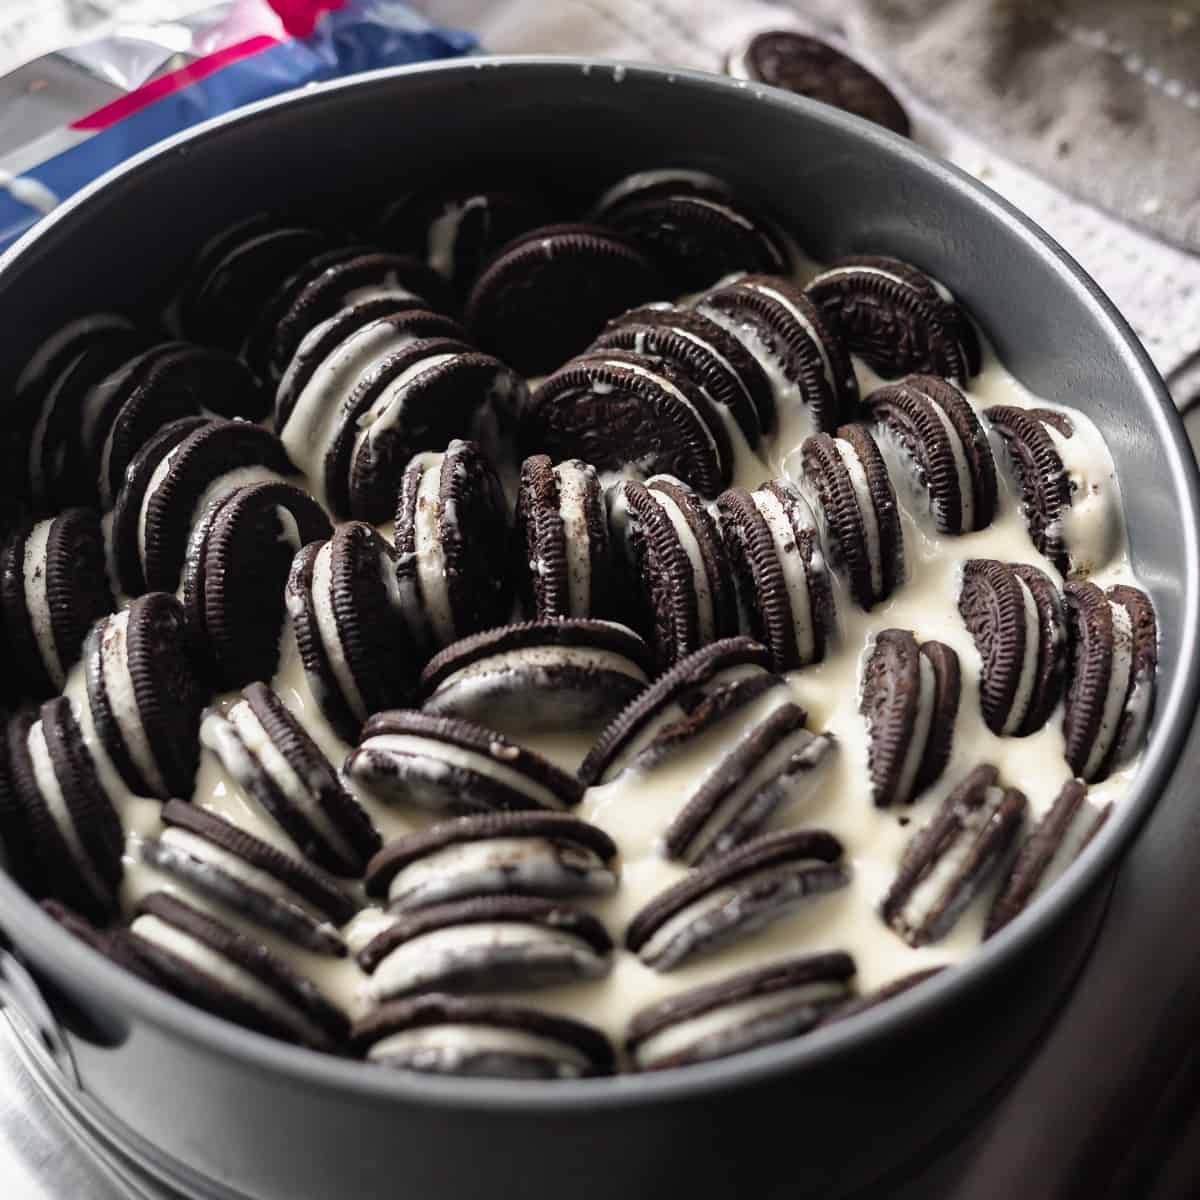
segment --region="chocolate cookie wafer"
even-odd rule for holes
[[[838,1022],[875,1008],[908,991],[944,970],[943,966],[934,966],[909,973],[892,980],[871,992],[848,999],[846,1002],[828,1010],[817,1023],[820,1027]]]
[[[912,839],[903,856],[896,877],[879,907],[884,921],[909,944],[917,947],[938,940],[947,934],[1001,864],[1020,831],[1026,808],[1026,797],[1019,790],[999,784],[997,768],[983,763],[967,775],[948,795],[930,822]]]
[[[812,897],[843,887],[849,882],[849,872],[842,860],[842,843],[830,833],[818,830],[795,830],[761,836],[695,870],[646,904],[631,921],[625,933],[625,946],[656,971],[669,971],[695,955],[709,954],[729,942],[743,938],[787,914]]]
[[[878,633],[864,669],[859,710],[866,720],[868,742],[868,766],[874,802],[879,807],[909,802],[940,777],[950,755],[961,689],[959,658],[952,648],[935,640],[919,643],[910,631],[890,629]]]
[[[718,1059],[801,1035],[849,996],[856,968],[853,958],[841,951],[787,959],[673,995],[635,1013],[626,1033],[626,1049],[636,1069],[641,1071],[665,1069]]]
[[[395,710],[375,714],[364,727],[359,745],[348,757],[344,769],[356,785],[385,803],[408,803],[443,814],[482,814],[519,810],[561,810],[576,805],[583,797],[583,784],[532,751],[523,748],[490,729],[459,719],[411,710]]]

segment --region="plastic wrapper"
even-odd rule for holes
[[[371,69],[461,55],[475,49],[475,40],[469,33],[438,28],[398,0],[273,0],[224,0],[157,24],[119,27],[107,37],[50,53],[0,77],[0,251],[60,202],[131,155],[187,127],[244,105],[285,91]]]

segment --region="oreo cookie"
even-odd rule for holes
[[[540,621],[561,618],[607,617],[616,606],[614,571],[605,498],[597,472],[591,465],[574,458],[555,465],[547,455],[532,455],[522,464],[515,516],[514,576],[526,618]]]
[[[174,896],[159,891],[141,899],[129,929],[130,947],[161,987],[207,1011],[261,1033],[320,1050],[335,1051],[342,1047],[349,1027],[345,1016],[312,981],[296,972],[258,940],[234,929]]]
[[[426,713],[463,717],[491,727],[536,730],[572,729],[610,717],[645,687],[654,671],[653,655],[644,641],[625,626],[607,621],[578,619],[508,625],[470,636],[444,649],[426,665],[419,684]]]
[[[1051,807],[1026,838],[1000,886],[989,910],[983,936],[989,937],[1017,917],[1061,876],[1101,828],[1111,812],[1111,804],[1098,808],[1088,802],[1086,785],[1077,780],[1069,780],[1063,786]]]
[[[626,1050],[633,1065],[638,1071],[660,1070],[705,1062],[779,1042],[808,1032],[827,1013],[849,998],[856,967],[852,956],[838,951],[784,960],[738,973],[717,982],[683,991],[638,1011],[631,1020],[626,1033]]]
[[[43,911],[75,938],[124,969],[157,986],[158,978],[144,961],[140,959],[133,948],[128,930],[122,926],[98,926],[89,919],[56,899],[44,899],[40,905]]]
[[[845,573],[851,594],[866,611],[888,598],[905,577],[904,545],[896,497],[881,453],[870,432],[861,425],[850,425],[839,428],[835,437],[824,433],[812,435],[802,445],[803,476],[818,501],[832,563]]]
[[[78,660],[86,634],[92,623],[116,607],[107,578],[104,539],[99,515],[88,509],[74,508],[32,525],[22,525],[9,534],[0,548],[0,606],[6,643],[26,694],[43,698],[61,690],[74,663]]]
[[[625,933],[625,946],[655,971],[668,971],[698,955],[709,954],[725,945],[749,935],[792,912],[807,899],[847,885],[850,875],[842,859],[842,844],[833,835],[821,830],[795,830],[761,836],[693,871],[646,904],[632,919]]]
[[[401,477],[395,521],[396,581],[399,608],[407,624],[413,643],[422,647],[440,647],[485,628],[502,624],[511,611],[507,508],[502,488],[493,468],[475,443],[454,439],[443,452],[427,451],[412,458]]]
[[[663,172],[637,173],[619,182],[600,199],[592,218],[624,235],[656,263],[675,293],[696,291],[733,272],[757,272],[780,275],[788,274],[791,265],[788,249],[771,225],[746,207],[724,183],[714,180],[710,186],[699,187],[687,175],[674,184]]]
[[[384,803],[408,803],[444,815],[483,814],[530,810],[558,811],[578,804],[583,795],[583,784],[539,755],[520,746],[492,730],[467,721],[409,710],[376,713],[365,725],[360,743],[346,760],[345,771],[354,784]]]
[[[728,429],[737,427],[749,448],[758,450],[763,434],[774,431],[776,420],[774,390],[760,363],[732,333],[693,309],[658,302],[633,309],[612,320],[593,344],[591,350],[617,349],[666,361],[698,383]]]
[[[914,948],[937,941],[947,934],[1000,866],[1019,833],[1026,809],[1026,798],[1020,790],[1000,785],[996,768],[986,763],[976,767],[949,793],[932,819],[910,842],[903,855],[895,879],[881,902],[880,913],[886,923]]]
[[[500,894],[441,904],[400,914],[360,950],[357,962],[370,977],[370,993],[379,1003],[423,992],[450,990],[463,992],[498,991],[541,987],[602,978],[610,969],[612,942],[602,923],[591,915],[543,898]]]
[[[601,225],[559,224],[531,229],[502,248],[475,281],[465,306],[465,322],[478,342],[524,376],[544,375],[583,350],[614,315],[666,293],[666,287],[653,263],[628,240]]]
[[[123,839],[120,821],[112,803],[100,785],[96,767],[67,698],[61,696],[42,704],[35,720],[19,716],[9,728],[8,749],[14,802],[22,809],[21,832],[28,837],[37,868],[31,872],[51,893],[90,917],[101,921],[114,912],[123,871],[122,857]]]
[[[259,315],[247,345],[247,357],[263,376],[280,379],[308,332],[347,307],[370,302],[417,305],[437,311],[449,309],[453,299],[441,276],[414,257],[380,251],[369,246],[349,245],[327,253],[307,263],[285,280]]]
[[[796,486],[782,478],[768,482],[751,492],[736,488],[727,490],[717,500],[717,514],[740,600],[743,625],[770,650],[772,670],[787,671],[821,661],[836,630],[836,613],[831,582],[812,510]]]
[[[491,455],[496,451],[500,414],[512,411],[521,404],[525,385],[505,364],[462,343],[443,339],[416,340],[374,364],[356,383],[347,400],[324,462],[325,491],[332,511],[378,524],[394,515],[402,471],[413,456],[422,451],[440,449],[457,436],[467,434]]]
[[[769,654],[762,645],[745,636],[721,640],[695,651],[659,677],[627,705],[604,729],[578,768],[578,776],[588,787],[608,782],[632,764],[661,756],[665,738],[672,740],[672,730],[692,734],[725,713],[758,696],[779,681],[768,672]]]
[[[1069,581],[1064,589],[1070,638],[1067,691],[1063,721],[1066,758],[1073,774],[1087,782],[1098,782],[1139,752],[1152,711],[1157,653],[1157,629],[1152,605],[1146,594],[1131,586],[1114,586],[1105,593],[1095,584]]]
[[[864,255],[845,257],[815,276],[804,289],[806,295],[817,305],[835,336],[840,338],[850,353],[856,355],[887,379],[915,373],[932,375],[964,384],[981,369],[981,347],[970,317],[945,287],[909,263],[882,256]]]
[[[662,854],[692,864],[710,864],[758,833],[769,818],[783,806],[801,806],[822,783],[826,766],[837,745],[829,735],[814,734],[805,728],[806,713],[797,704],[781,703],[748,730],[713,765],[661,836]]]
[[[821,1027],[844,1020],[879,1006],[913,988],[943,971],[944,966],[936,966],[912,972],[892,980],[867,994],[851,998],[844,1003],[828,1010],[817,1023]]]
[[[337,772],[294,715],[268,686],[260,682],[243,687],[240,697],[223,712],[214,707],[205,712],[199,736],[205,748],[214,753],[231,776],[289,838],[302,855],[326,871],[342,877],[361,877],[371,856],[381,847],[381,840],[364,809],[342,785]]]
[[[367,896],[386,900],[389,911],[396,913],[475,896],[499,894],[539,896],[551,899],[568,899],[609,894],[617,888],[617,846],[603,830],[568,814],[548,811],[516,811],[462,817],[441,822],[427,831],[402,836],[388,844],[369,864],[366,881]]]
[[[250,483],[213,500],[192,528],[186,551],[182,587],[182,601],[193,647],[219,687],[234,687],[253,679],[272,677],[278,664],[281,631],[285,617],[284,588],[294,556],[302,546],[331,535],[333,529],[322,507],[306,493],[289,483]]]
[[[130,792],[162,799],[190,795],[199,754],[197,731],[205,694],[188,653],[184,613],[179,601],[166,593],[154,592],[138,597],[128,608],[112,614],[95,623],[86,640],[83,653],[87,716],[102,751]]]
[[[866,722],[868,742],[868,767],[874,803],[879,807],[908,803],[940,777],[950,754],[961,689],[959,658],[952,648],[935,640],[918,643],[912,632],[888,628],[878,633],[864,669],[859,709]]]
[[[578,457],[600,470],[627,474],[632,470],[641,478],[662,473],[681,479],[710,499],[732,480],[733,452],[727,429],[704,389],[691,377],[665,360],[619,350],[592,351],[573,360],[541,382],[521,415],[520,438],[527,453],[546,453],[556,459]]]
[[[18,784],[18,764],[24,760],[24,778],[30,779],[32,769],[28,761],[28,741],[30,729],[36,718],[35,710],[25,709],[4,715],[0,727],[0,866],[32,896],[37,898],[46,894],[48,885],[29,808]]]
[[[305,546],[295,557],[285,588],[285,606],[305,679],[325,718],[344,740],[353,742],[369,714],[406,701],[413,692],[420,666],[418,650],[409,639],[407,628],[393,601],[397,563],[394,549],[366,523],[353,522],[338,526],[330,540]]]
[[[1061,697],[1065,672],[1067,633],[1062,597],[1054,583],[1034,566],[975,559],[963,564],[959,608],[981,658],[980,703],[984,720],[993,733],[1003,736],[1027,736],[1042,728]]]
[[[607,494],[613,538],[628,569],[634,621],[652,646],[659,666],[664,669],[706,644],[738,633],[735,585],[725,547],[714,520],[697,494],[680,480],[669,476],[653,476],[644,484],[626,479]]]
[[[197,897],[198,907],[216,905],[234,927],[244,921],[250,927],[265,930],[298,947],[323,956],[344,957],[348,951],[336,927],[349,921],[356,910],[356,904],[305,862],[249,834],[223,818],[180,800],[171,800],[162,810],[164,829],[157,837],[136,841],[137,857],[150,871],[144,886],[157,891],[155,876],[166,876]]]
[[[790,30],[760,32],[726,58],[725,70],[732,77],[760,82],[840,108],[906,137],[910,135],[910,122],[904,108],[886,85],[858,62],[820,39]]]
[[[860,393],[849,355],[838,335],[807,295],[787,279],[766,275],[749,275],[719,286],[697,299],[697,311],[738,338],[759,364],[773,386],[775,408],[781,423],[799,419],[804,431],[830,432],[856,415]]]
[[[117,501],[113,522],[114,556],[122,589],[131,595],[150,590],[174,591],[179,584],[191,528],[212,502],[245,484],[278,480],[296,473],[278,439],[268,431],[242,420],[209,420],[191,429],[181,440],[172,441],[178,428],[174,425],[153,443],[157,459],[152,469],[141,453],[134,461]]]
[[[550,216],[541,196],[506,188],[482,189],[464,187],[411,192],[387,204],[378,215],[375,233],[380,243],[400,252],[416,256],[451,284],[456,294],[464,295],[489,259],[499,250],[527,231],[546,224]]]
[[[351,1045],[369,1061],[393,1069],[459,1077],[534,1080],[561,1080],[609,1074],[615,1065],[612,1046],[601,1032],[583,1022],[531,1008],[493,1002],[485,999],[432,994],[386,1004],[352,1026]]]
[[[877,437],[885,437],[894,445],[911,472],[914,485],[927,502],[934,528],[942,534],[963,534],[986,528],[995,516],[997,497],[995,465],[987,437],[972,407],[954,384],[930,375],[914,375],[878,388],[867,399],[867,409],[880,428]]]
[[[89,467],[96,475],[101,508],[111,510],[133,457],[149,438],[171,420],[200,414],[260,421],[270,410],[270,397],[244,363],[227,352],[180,342],[165,342],[133,358],[97,386],[98,396],[90,435],[85,444]]]

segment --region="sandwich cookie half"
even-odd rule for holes
[[[545,379],[533,393],[521,417],[520,438],[527,453],[547,453],[554,459],[577,457],[594,465],[597,470],[639,479],[662,473],[682,480],[710,499],[731,482],[734,461],[729,432],[709,395],[696,380],[668,360],[623,350],[603,349],[580,355]]]
[[[356,910],[354,902],[305,862],[249,834],[223,818],[186,802],[171,800],[161,811],[165,829],[157,837],[135,842],[137,858],[147,871],[137,879],[142,894],[162,890],[162,876],[182,886],[186,898],[194,895],[193,905],[202,909],[215,905],[220,915],[236,926],[241,922],[265,930],[305,950],[330,957],[344,957],[348,952],[337,927],[349,921]]]
[[[696,291],[734,272],[758,272],[783,276],[791,270],[788,248],[766,221],[748,209],[724,182],[713,180],[712,186],[698,186],[689,175],[672,180],[659,174],[642,173],[628,177],[612,187],[594,210],[594,219],[628,238],[658,266],[676,294]]]
[[[989,910],[983,936],[989,937],[1017,917],[1061,876],[1103,826],[1112,809],[1111,803],[1098,808],[1087,800],[1087,786],[1078,780],[1069,780],[1061,789],[1053,805],[1026,838],[1004,878]]]
[[[761,836],[693,871],[645,905],[630,922],[625,934],[625,946],[655,971],[668,971],[696,955],[710,954],[732,941],[740,940],[794,911],[808,899],[846,886],[850,878],[839,839],[822,830],[795,830]]]
[[[67,698],[60,696],[43,704],[35,720],[28,715],[15,717],[9,728],[8,748],[13,798],[21,808],[23,832],[28,835],[37,869],[32,873],[45,884],[47,891],[90,917],[101,921],[115,912],[118,888],[123,874],[121,825],[114,805],[101,786],[94,761]]]
[[[141,596],[128,607],[95,623],[86,640],[83,654],[87,717],[101,750],[131,793],[163,799],[191,794],[199,753],[198,729],[206,692],[197,676],[189,650],[183,608],[175,598],[160,591]]]
[[[371,856],[380,849],[381,840],[364,809],[342,785],[337,772],[294,715],[264,683],[253,683],[242,689],[241,697],[222,714],[216,707],[207,711],[200,728],[200,739],[207,750],[215,754],[229,774],[285,834],[303,856],[330,873],[344,877],[361,877]]]
[[[947,934],[1000,866],[1021,830],[1027,805],[1022,791],[999,784],[997,769],[984,763],[968,774],[946,797],[937,813],[907,846],[895,877],[879,908],[884,921],[914,948],[939,940]]]
[[[732,332],[695,310],[668,304],[658,303],[637,307],[615,318],[592,345],[592,350],[616,349],[667,361],[691,378],[701,387],[728,429],[736,425],[747,445],[757,452],[763,435],[774,431],[776,420],[774,390],[762,366]]]
[[[214,500],[191,529],[184,561],[182,599],[190,637],[198,658],[219,688],[235,687],[252,679],[271,678],[278,664],[281,631],[285,615],[284,590],[294,556],[304,545],[330,536],[333,529],[323,508],[305,492],[288,482],[248,484]]]
[[[431,994],[385,1004],[352,1027],[350,1044],[370,1062],[393,1069],[459,1077],[547,1080],[574,1079],[612,1073],[615,1055],[608,1039],[592,1026],[564,1016],[479,998]]]
[[[655,266],[632,242],[604,226],[581,224],[556,224],[527,231],[499,250],[475,281],[465,306],[465,322],[478,343],[525,376],[544,375],[584,349],[610,318],[630,308],[666,294],[667,289]]]
[[[367,523],[351,522],[338,526],[329,541],[306,545],[295,557],[285,588],[285,605],[304,677],[325,718],[344,740],[353,742],[370,713],[407,701],[413,690],[422,660],[395,601],[397,560],[392,547]]]
[[[928,505],[934,527],[939,533],[962,534],[986,528],[994,517],[997,500],[997,484],[994,460],[987,436],[972,407],[953,383],[930,375],[914,375],[876,389],[866,400],[867,409],[877,424],[877,440],[894,445],[916,489]]]
[[[366,723],[359,746],[348,756],[344,769],[356,785],[386,804],[409,803],[442,815],[481,814],[530,810],[559,811],[579,804],[585,785],[539,755],[516,744],[492,730],[464,720],[410,710],[379,712]]]
[[[540,621],[561,618],[608,617],[616,604],[614,571],[605,498],[596,468],[575,458],[554,465],[547,455],[528,456],[522,465],[515,517],[515,575],[517,590],[527,619]]]
[[[30,777],[31,768],[28,762],[28,742],[30,729],[36,718],[36,711],[26,708],[0,718],[0,837],[0,866],[28,893],[36,899],[46,895],[48,888],[46,872],[38,846],[28,799],[22,795],[18,783],[18,761],[23,760],[26,780]]]
[[[256,1031],[315,1049],[333,1052],[342,1049],[349,1026],[344,1013],[327,998],[313,981],[297,972],[253,936],[238,931],[180,899],[162,891],[145,896],[138,905],[128,932],[131,949],[161,987],[206,1011]]]
[[[945,287],[909,263],[881,256],[850,256],[839,261],[813,278],[804,289],[849,352],[860,357],[885,379],[916,373],[950,379],[964,386],[981,368],[980,344],[970,317]]]
[[[669,476],[653,476],[644,484],[626,479],[608,492],[610,524],[618,552],[628,568],[630,590],[635,598],[636,622],[653,647],[658,665],[665,669],[702,646],[738,633],[735,585],[725,547],[715,522],[698,495],[682,481]]]
[[[859,397],[857,381],[846,348],[813,302],[797,287],[785,279],[769,275],[750,275],[720,286],[697,299],[697,311],[738,338],[761,367],[771,383],[779,422],[804,432],[831,432],[856,416]]]
[[[508,516],[503,492],[494,470],[475,443],[454,439],[443,452],[427,451],[410,460],[401,478],[395,520],[396,586],[397,602],[413,643],[431,652],[477,631],[503,624],[512,610],[508,547]]]
[[[851,956],[840,951],[783,960],[730,976],[715,983],[680,992],[635,1013],[627,1029],[626,1047],[630,1060],[638,1071],[669,1069],[712,1060],[771,1044],[806,1033],[825,1015],[849,999],[856,967]]]
[[[533,810],[462,817],[441,822],[427,831],[397,838],[377,854],[369,865],[366,882],[367,896],[386,900],[389,911],[396,913],[469,897],[496,894],[533,895],[557,900],[609,894],[617,888],[617,846],[603,830],[566,813]]]
[[[711,723],[783,682],[768,671],[769,655],[763,646],[747,637],[734,637],[715,642],[692,653],[659,677],[627,705],[604,729],[578,768],[578,777],[589,787],[609,782],[631,765],[659,761],[669,746],[681,744]]]
[[[915,987],[926,980],[940,973],[944,969],[942,965],[912,972],[892,980],[871,992],[851,998],[844,1003],[828,1010],[817,1024],[823,1026],[847,1019],[874,1008]]]
[[[583,724],[604,720],[618,711],[646,686],[655,670],[651,648],[627,626],[588,618],[509,625],[475,634],[444,649],[429,662],[421,676],[420,686],[425,712],[463,717],[484,725],[507,730],[572,730]]]
[[[1092,583],[1070,582],[1064,587],[1070,640],[1067,689],[1063,725],[1066,758],[1073,774],[1087,782],[1098,782],[1137,753],[1145,737],[1152,711],[1157,653],[1157,631],[1153,608],[1148,596],[1138,589],[1123,585],[1110,588],[1106,593]]]
[[[829,735],[814,734],[805,728],[806,713],[797,704],[781,703],[742,736],[712,767],[661,836],[662,854],[694,865],[712,863],[756,834],[779,807],[803,804],[825,779],[824,769],[836,746]]]
[[[543,987],[604,977],[611,966],[612,942],[602,923],[591,915],[543,898],[512,895],[494,895],[441,904],[400,914],[359,952],[358,963],[370,977],[370,994],[380,1002],[429,991],[481,992]]]
[[[1056,585],[1043,573],[1031,565],[973,559],[964,564],[958,607],[981,658],[980,702],[984,720],[993,733],[1004,736],[1026,736],[1042,728],[1061,698],[1065,672],[1067,633],[1063,601]]]
[[[874,802],[880,808],[909,802],[939,778],[949,759],[961,690],[959,657],[951,647],[936,641],[919,642],[910,631],[889,629],[879,632],[866,663],[862,680],[859,711],[865,718],[868,741],[868,768]]]
[[[8,535],[0,549],[0,606],[6,643],[26,694],[45,698],[61,690],[73,665],[78,659],[90,625],[116,607],[106,572],[105,544],[99,515],[90,509],[73,508],[32,525],[23,524]]]
[[[904,544],[895,493],[883,458],[871,433],[861,425],[846,425],[837,430],[836,436],[815,433],[802,444],[803,477],[816,498],[833,565],[844,571],[851,594],[866,611],[891,595],[903,580],[905,572]]]
[[[777,671],[792,670],[823,660],[827,644],[836,635],[836,612],[831,583],[813,512],[797,487],[785,479],[776,479],[750,492],[736,488],[727,490],[716,501],[720,525],[738,591],[743,623],[771,652],[771,667]]]

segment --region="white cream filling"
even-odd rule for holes
[[[102,638],[102,681],[109,708],[118,727],[133,765],[155,795],[164,796],[169,793],[159,768],[154,751],[141,719],[131,677],[129,673],[127,636],[129,610],[123,610],[106,618]]]
[[[794,305],[784,294],[762,283],[754,283],[749,285],[752,289],[769,298],[784,308],[787,313],[803,330],[818,352],[822,367],[822,371],[830,391],[836,395],[840,393],[841,382],[837,378],[824,339],[809,317]]]
[[[543,807],[561,810],[564,806],[556,794],[540,782],[491,756],[437,739],[414,734],[380,734],[367,738],[362,744],[358,753],[365,758],[356,761],[369,763],[371,754],[396,754],[417,757],[438,763],[471,771],[528,797]],[[364,767],[357,770],[352,766],[348,773],[366,787],[370,786],[372,772]]]
[[[868,559],[872,593],[875,598],[880,598],[883,588],[883,572],[880,530],[865,468],[852,444],[840,438],[834,438],[833,444],[849,476],[863,527],[864,541]]]
[[[1038,657],[1040,642],[1040,619],[1035,599],[1024,579],[1014,575],[1018,582],[1022,597],[1024,618],[1024,651],[1017,683],[1008,715],[1000,731],[1005,735],[1012,735],[1017,731],[1028,713],[1036,682]]]
[[[1030,904],[1062,876],[1081,851],[1098,818],[1098,811],[1085,799],[1079,806],[1074,816],[1030,896]]]
[[[425,303],[425,299],[398,284],[394,273],[390,273],[384,282],[365,285],[347,290],[341,298],[341,306],[345,308],[374,300],[389,299],[402,303],[413,302]]]
[[[568,461],[553,467],[558,487],[559,514],[562,524],[565,549],[569,608],[568,617],[587,617],[591,612],[591,546],[587,520],[588,478],[586,472]]]
[[[463,970],[488,972],[493,966],[518,966],[529,971],[535,979],[541,968],[568,962],[580,978],[597,978],[605,972],[606,963],[587,942],[565,931],[524,922],[497,920],[435,929],[400,944],[379,963],[370,980],[372,994],[381,999],[434,986],[448,975]]]
[[[151,914],[141,914],[130,926],[134,934],[187,962],[244,1000],[249,1001],[307,1040],[320,1043],[327,1040],[327,1035],[275,992],[248,972],[194,937]]]
[[[641,1041],[632,1051],[636,1066],[645,1069],[660,1061],[670,1059],[709,1039],[776,1015],[783,1021],[791,1014],[797,1014],[797,1019],[808,1020],[805,1008],[842,998],[846,993],[845,985],[830,981],[816,981],[721,1006],[687,1020],[676,1022]]]
[[[706,355],[713,359],[728,373],[730,377],[737,385],[749,406],[757,412],[751,394],[740,373],[727,358],[723,355],[710,343],[688,330],[675,326],[671,326],[671,331],[678,336],[700,348]]]
[[[1090,780],[1099,770],[1115,739],[1123,714],[1132,666],[1133,632],[1128,610],[1121,604],[1109,601],[1112,618],[1113,641],[1110,676],[1099,728],[1081,774],[1085,780]]]
[[[93,893],[98,896],[105,896],[110,890],[100,878],[84,845],[55,772],[44,732],[43,721],[37,720],[30,728],[27,744],[34,776],[39,792],[68,850],[75,865]]]
[[[450,645],[457,637],[450,600],[445,558],[439,528],[441,474],[445,455],[438,453],[427,453],[420,456],[422,471],[416,498],[414,528],[417,572],[424,612],[432,629],[436,645]]]
[[[170,471],[172,459],[177,451],[177,446],[162,458],[153,471],[143,494],[138,514],[137,531],[137,543],[139,560],[144,566],[145,558],[147,517],[151,499],[161,487]]]
[[[384,1061],[391,1057],[416,1058],[451,1064],[446,1069],[451,1070],[474,1059],[491,1055],[520,1057],[553,1062],[559,1077],[574,1078],[583,1075],[591,1065],[585,1055],[567,1043],[523,1031],[478,1024],[450,1023],[405,1030],[388,1036],[373,1045],[366,1055],[370,1061]]]
[[[1070,507],[1061,515],[1057,532],[1067,550],[1073,576],[1092,573],[1108,565],[1122,540],[1123,528],[1119,499],[1119,486],[1114,465],[1102,435],[1084,414],[1071,410],[1067,415],[1074,431],[1068,438],[1047,422],[1043,426],[1061,460],[1070,485]]]
[[[300,811],[325,842],[334,847],[338,854],[350,862],[358,857],[339,829],[326,813],[305,782],[277,747],[247,702],[241,701],[229,709],[227,719],[236,731],[243,744],[260,765],[271,781],[294,807]]]
[[[474,894],[492,893],[507,890],[515,879],[534,894],[551,896],[598,895],[613,891],[617,880],[592,851],[572,843],[553,844],[544,837],[516,836],[452,844],[418,859],[397,873],[389,887],[389,901],[405,909]]]
[[[55,640],[48,593],[48,569],[47,544],[55,518],[41,521],[34,525],[25,539],[22,566],[23,589],[28,619],[41,660],[55,688],[61,689],[66,682],[66,672]]]
[[[917,704],[910,738],[898,777],[895,795],[897,802],[905,802],[911,798],[912,792],[930,736],[936,691],[936,674],[932,664],[924,654],[918,654],[919,682],[917,692]]]
[[[362,720],[368,715],[366,703],[356,682],[345,652],[334,608],[332,595],[331,542],[326,542],[317,553],[313,566],[311,595],[313,616],[332,673],[340,691],[354,714]]]
[[[467,213],[473,210],[487,207],[486,196],[471,196],[462,203],[447,205],[444,211],[430,222],[427,235],[427,262],[434,270],[447,279],[454,278],[454,257],[458,236]]]
[[[809,516],[809,527],[814,533],[814,551],[812,564],[806,568],[800,549],[797,535],[779,497],[769,489],[759,489],[750,493],[754,505],[766,523],[776,547],[776,556],[781,568],[787,591],[800,663],[807,664],[813,660],[816,642],[813,624],[812,602],[808,579],[809,570],[819,572],[822,566],[816,554],[815,521]]]
[[[959,529],[963,532],[971,532],[974,528],[975,516],[975,497],[971,473],[962,439],[949,416],[932,397],[928,397],[931,407],[946,434],[954,463],[960,498],[960,507],[961,511]]]
[[[715,639],[715,615],[712,589],[700,545],[683,511],[670,495],[656,488],[651,488],[650,492],[656,502],[668,517],[680,545],[686,555],[690,565],[697,608],[698,626],[701,644],[707,644]]]

